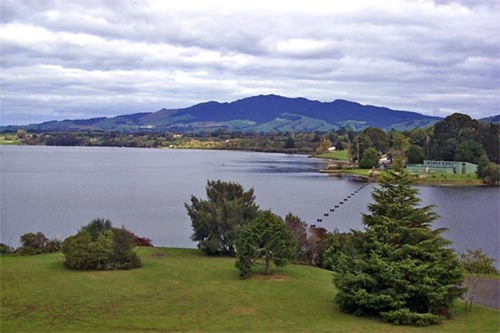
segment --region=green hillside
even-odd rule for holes
[[[234,265],[234,259],[202,256],[195,250],[152,248],[141,248],[140,253],[144,263],[144,268],[128,271],[103,271],[81,272],[68,270],[61,265],[61,253],[44,255],[17,257],[1,256],[1,332],[71,332],[75,331],[136,332],[151,331],[174,332],[356,332],[494,332],[500,329],[498,319],[499,311],[475,306],[472,312],[465,312],[460,304],[456,306],[454,319],[438,326],[422,328],[394,326],[370,319],[358,318],[338,312],[332,301],[334,289],[331,279],[331,272],[310,267],[291,265],[277,271],[270,277],[255,275],[247,280],[240,280]]]

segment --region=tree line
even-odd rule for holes
[[[189,133],[149,132],[130,133],[98,131],[64,132],[39,133],[31,131],[18,130],[17,136],[24,144],[73,146],[77,145],[94,146],[145,147],[153,148],[164,147],[230,149],[314,154],[322,153],[333,147],[339,150],[347,149],[350,153],[351,161],[368,166],[371,160],[370,155],[387,155],[391,157],[405,157],[409,163],[418,163],[425,159],[454,161],[455,160],[479,164],[481,156],[486,156],[491,163],[500,163],[499,141],[500,137],[500,125],[496,123],[482,123],[465,114],[455,113],[438,122],[431,127],[400,131],[393,129],[386,131],[379,128],[371,127],[358,131],[345,127],[329,132],[244,132],[222,129]]]

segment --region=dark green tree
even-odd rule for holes
[[[489,162],[482,170],[482,176],[481,178],[484,183],[488,185],[498,185],[500,182],[500,167],[497,163]]]
[[[241,185],[233,182],[227,182],[219,180],[215,181],[208,180],[206,188],[207,200],[201,200],[194,196],[191,197],[191,205],[185,204],[186,209],[192,223],[193,233],[191,237],[194,241],[198,241],[198,247],[202,252],[212,255],[220,254],[225,255],[234,255],[234,243],[241,227],[256,217],[258,212],[258,207],[255,203],[255,197],[253,188],[246,192]]]
[[[457,151],[457,147],[462,143],[468,140],[479,141],[481,130],[481,124],[467,115],[458,113],[454,113],[434,125],[434,134],[430,146],[430,154],[431,159],[453,161]]]
[[[289,137],[285,140],[284,149],[289,149],[296,148],[295,143],[295,141],[291,136]]]
[[[359,161],[363,155],[366,149],[373,147],[373,144],[369,136],[365,134],[360,134],[354,138],[353,142],[350,147],[350,153],[352,157],[352,160],[356,162],[360,162]]]
[[[287,227],[292,234],[295,240],[297,245],[296,250],[296,255],[295,259],[301,263],[307,263],[308,259],[308,255],[309,245],[307,234],[307,223],[301,220],[298,216],[288,213],[285,218],[285,223]]]
[[[368,169],[373,167],[377,167],[379,162],[380,156],[376,150],[377,149],[371,148],[367,148],[364,152],[360,161],[359,162],[359,167],[361,168]]]
[[[388,151],[390,144],[389,136],[385,133],[382,129],[373,127],[369,127],[365,129],[364,129],[362,133],[362,134],[367,136],[369,137],[373,147],[378,151],[376,152],[384,153]]]
[[[491,163],[486,154],[482,154],[478,161],[477,175],[485,184],[490,185],[495,185],[500,183],[500,166],[492,162]]]
[[[257,260],[263,259],[265,263],[265,274],[271,274],[271,260],[276,266],[281,267],[285,265],[289,259],[293,258],[296,248],[296,243],[291,232],[289,231],[282,218],[274,214],[270,211],[263,211],[253,220],[247,224],[241,229],[240,234],[236,242],[236,249],[237,257],[236,266],[240,271],[241,277],[246,277],[251,271],[252,267]]]
[[[491,123],[487,125],[482,123],[483,128],[481,130],[481,136],[480,141],[482,145],[485,150],[490,161],[496,163],[500,163],[500,124],[496,123]]]
[[[335,297],[335,301],[342,311],[362,316],[376,316],[396,324],[425,325],[438,323],[444,316],[448,316],[452,301],[462,294],[463,290],[460,286],[463,280],[463,272],[454,251],[449,248],[450,242],[440,236],[444,229],[431,230],[431,224],[438,217],[433,211],[433,206],[419,207],[418,191],[411,187],[412,179],[408,174],[397,170],[384,175],[380,186],[372,194],[374,202],[368,206],[370,214],[363,215],[364,231],[353,231],[352,241],[357,253],[351,255],[340,253],[334,268],[334,282],[339,291]]]
[[[424,151],[420,146],[416,145],[410,145],[407,152],[407,162],[413,164],[421,163],[424,161],[425,157]]]
[[[476,141],[472,140],[466,140],[458,145],[456,148],[456,151],[454,159],[456,161],[470,162],[471,163],[477,164],[481,156],[486,154],[481,144]]]

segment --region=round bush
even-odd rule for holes
[[[65,265],[70,268],[80,270],[99,270],[130,269],[143,266],[135,250],[135,240],[130,236],[130,232],[123,228],[113,228],[109,220],[99,219],[95,219],[86,226],[80,229],[78,233],[65,239],[62,246],[62,251],[65,256]]]

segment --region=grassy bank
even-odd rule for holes
[[[348,150],[337,150],[339,151],[334,151],[316,155],[313,157],[329,159],[335,160],[348,162],[347,161],[349,160],[349,154]]]
[[[0,135],[0,145],[19,145],[23,143],[18,139],[16,134],[4,134]]]
[[[1,258],[1,332],[107,331],[174,331],[219,332],[224,331],[257,332],[284,331],[307,332],[471,332],[499,331],[500,327],[498,320],[499,311],[475,306],[472,312],[465,312],[462,305],[455,306],[455,319],[434,327],[420,328],[394,326],[371,319],[356,318],[339,312],[331,301],[334,291],[330,272],[310,267],[291,265],[279,270],[271,277],[256,275],[247,280],[239,279],[233,259],[204,257],[195,250],[150,248],[139,250],[144,263],[144,268],[129,271],[81,272],[66,270],[61,263],[61,254]]]

